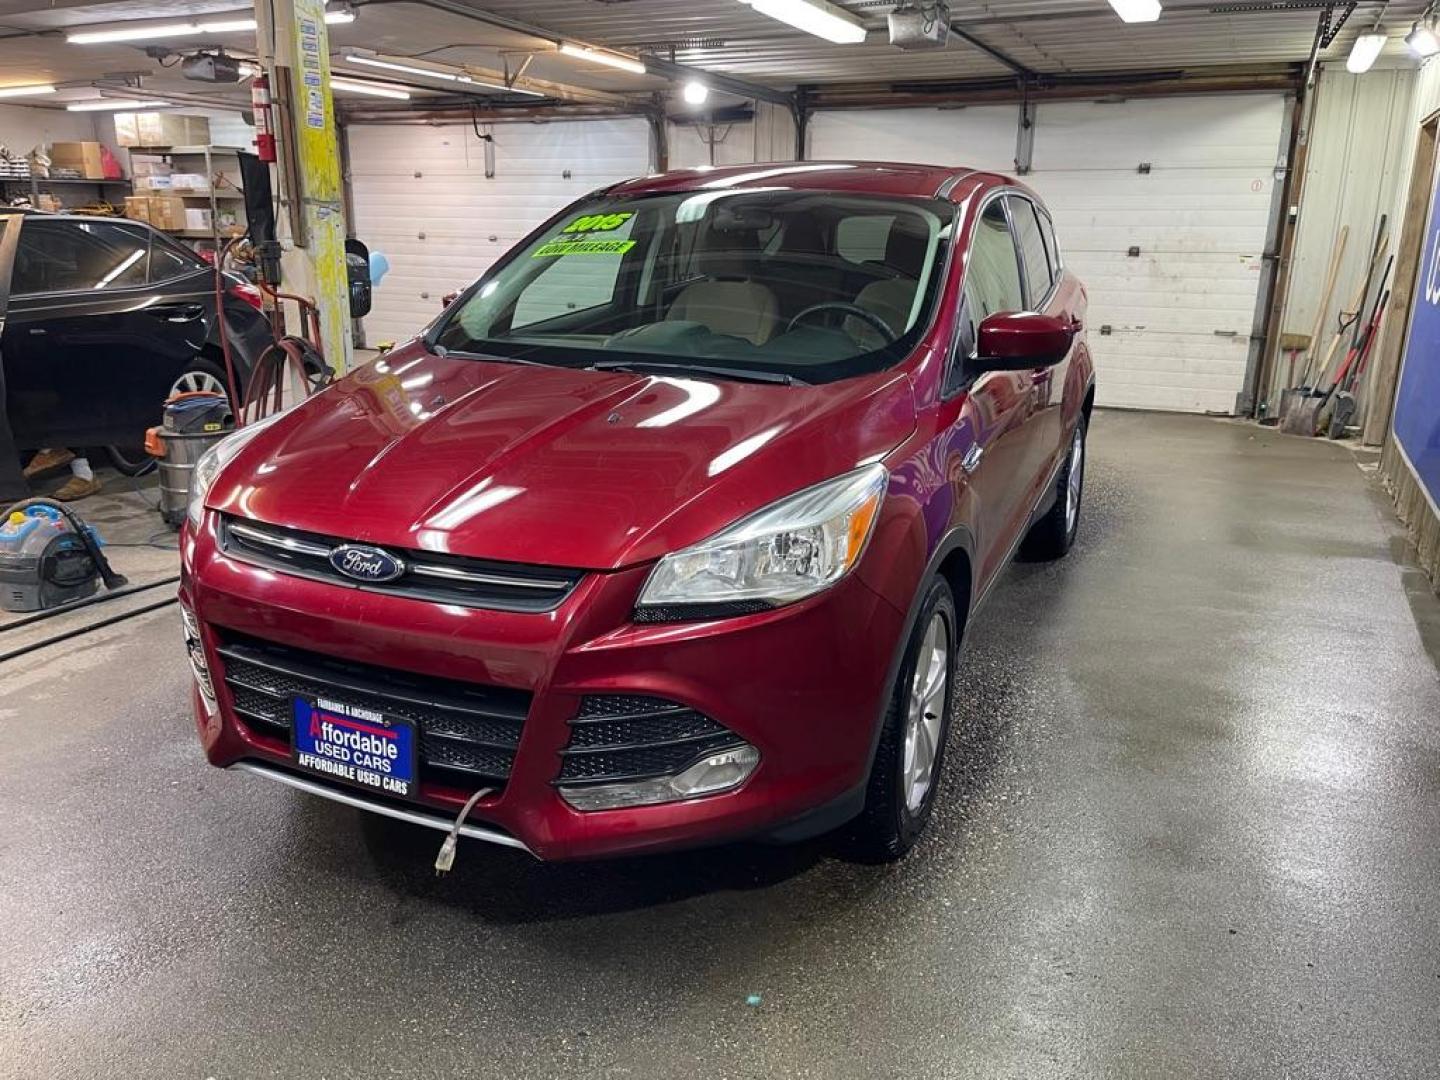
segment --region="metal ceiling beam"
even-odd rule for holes
[[[990,45],[953,22],[950,31],[959,38],[1003,65],[1023,78],[1029,79],[1037,74],[1034,70],[997,48]]]
[[[672,80],[691,79],[702,81],[713,90],[744,98],[755,99],[793,107],[793,95],[788,92],[733,76],[680,64],[651,54],[644,54],[643,59],[650,72]],[[414,3],[553,44],[567,42],[605,52],[621,51],[613,47],[591,42],[506,16],[472,7],[458,0],[363,0],[366,5],[374,3]]]

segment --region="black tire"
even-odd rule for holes
[[[145,451],[143,444],[131,445],[111,445],[104,448],[113,466],[123,475],[132,477],[144,475],[154,467],[154,458]],[[198,356],[192,360],[178,377],[172,388],[172,392],[182,383],[194,376],[202,376],[215,381],[223,388],[228,384],[223,367],[211,360]],[[160,419],[159,410],[162,403],[156,403],[156,421]]]
[[[1054,504],[1046,514],[1032,525],[1022,544],[1020,553],[1026,560],[1051,561],[1065,556],[1073,545],[1077,534],[1083,498],[1088,421],[1083,412],[1078,421],[1063,463],[1057,475]],[[1078,470],[1078,482],[1074,497],[1074,511],[1072,516],[1068,498],[1071,476]]]
[[[904,645],[905,651],[884,719],[867,788],[864,810],[851,826],[847,846],[849,855],[861,862],[882,863],[900,860],[914,847],[930,819],[943,771],[945,748],[953,712],[953,693],[958,647],[962,628],[950,586],[938,575],[928,583],[917,619]],[[945,678],[938,736],[927,788],[916,806],[909,805],[910,788],[906,784],[906,745],[912,688],[932,622],[938,617],[946,627]]]

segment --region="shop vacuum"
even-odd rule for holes
[[[31,498],[8,508],[0,521],[0,609],[9,612],[32,612],[54,608],[86,599],[97,591],[102,580],[108,590],[123,588],[128,580],[113,571],[101,550],[102,541],[97,532],[65,505],[45,498]]]

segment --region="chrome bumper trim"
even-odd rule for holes
[[[374,803],[360,796],[352,795],[250,761],[242,761],[231,765],[229,769],[251,773],[342,804],[443,832],[449,832],[453,825],[453,820],[422,811],[407,810],[385,804]],[[460,827],[458,835],[524,851],[533,856],[533,852],[521,841],[506,834],[477,825],[466,823]]]

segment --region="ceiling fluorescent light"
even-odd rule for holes
[[[536,91],[477,80],[462,69],[446,66],[424,67],[372,55],[349,52],[342,56],[345,63],[361,65],[418,77],[459,84],[471,88],[536,97],[546,96]]]
[[[1154,22],[1160,18],[1162,11],[1161,3],[1157,0],[1109,0],[1112,7],[1123,21],[1127,23]]]
[[[866,32],[861,21],[848,12],[824,0],[742,0],[760,13],[837,44],[856,44],[865,41]]]
[[[1383,50],[1388,40],[1388,35],[1382,32],[1371,32],[1359,36],[1355,41],[1346,63],[1347,70],[1354,74],[1362,74],[1368,71]]]
[[[1411,30],[1404,39],[1413,54],[1422,59],[1440,53],[1440,34],[1437,34],[1435,17],[1431,16],[1414,23]]]
[[[648,70],[643,62],[635,58],[621,54],[613,53],[568,43],[561,43],[558,50],[563,54],[637,74],[645,74]]]
[[[97,99],[71,103],[66,106],[67,111],[81,112],[94,111],[144,110],[167,107],[172,103],[155,100],[118,99]]]
[[[102,44],[179,37],[205,36],[221,34],[255,32],[258,25],[253,17],[239,17],[231,19],[202,19],[168,23],[154,23],[143,25],[121,25],[109,30],[83,31],[67,34],[66,41],[73,44]],[[355,20],[355,14],[347,9],[326,12],[325,22],[330,25],[348,24]]]
[[[408,91],[395,87],[385,86],[370,82],[354,80],[331,76],[331,86],[333,90],[399,100],[407,100],[412,96]]]
[[[0,87],[0,97],[6,98],[50,94],[56,91],[55,86],[46,84],[40,85],[22,86]]]

